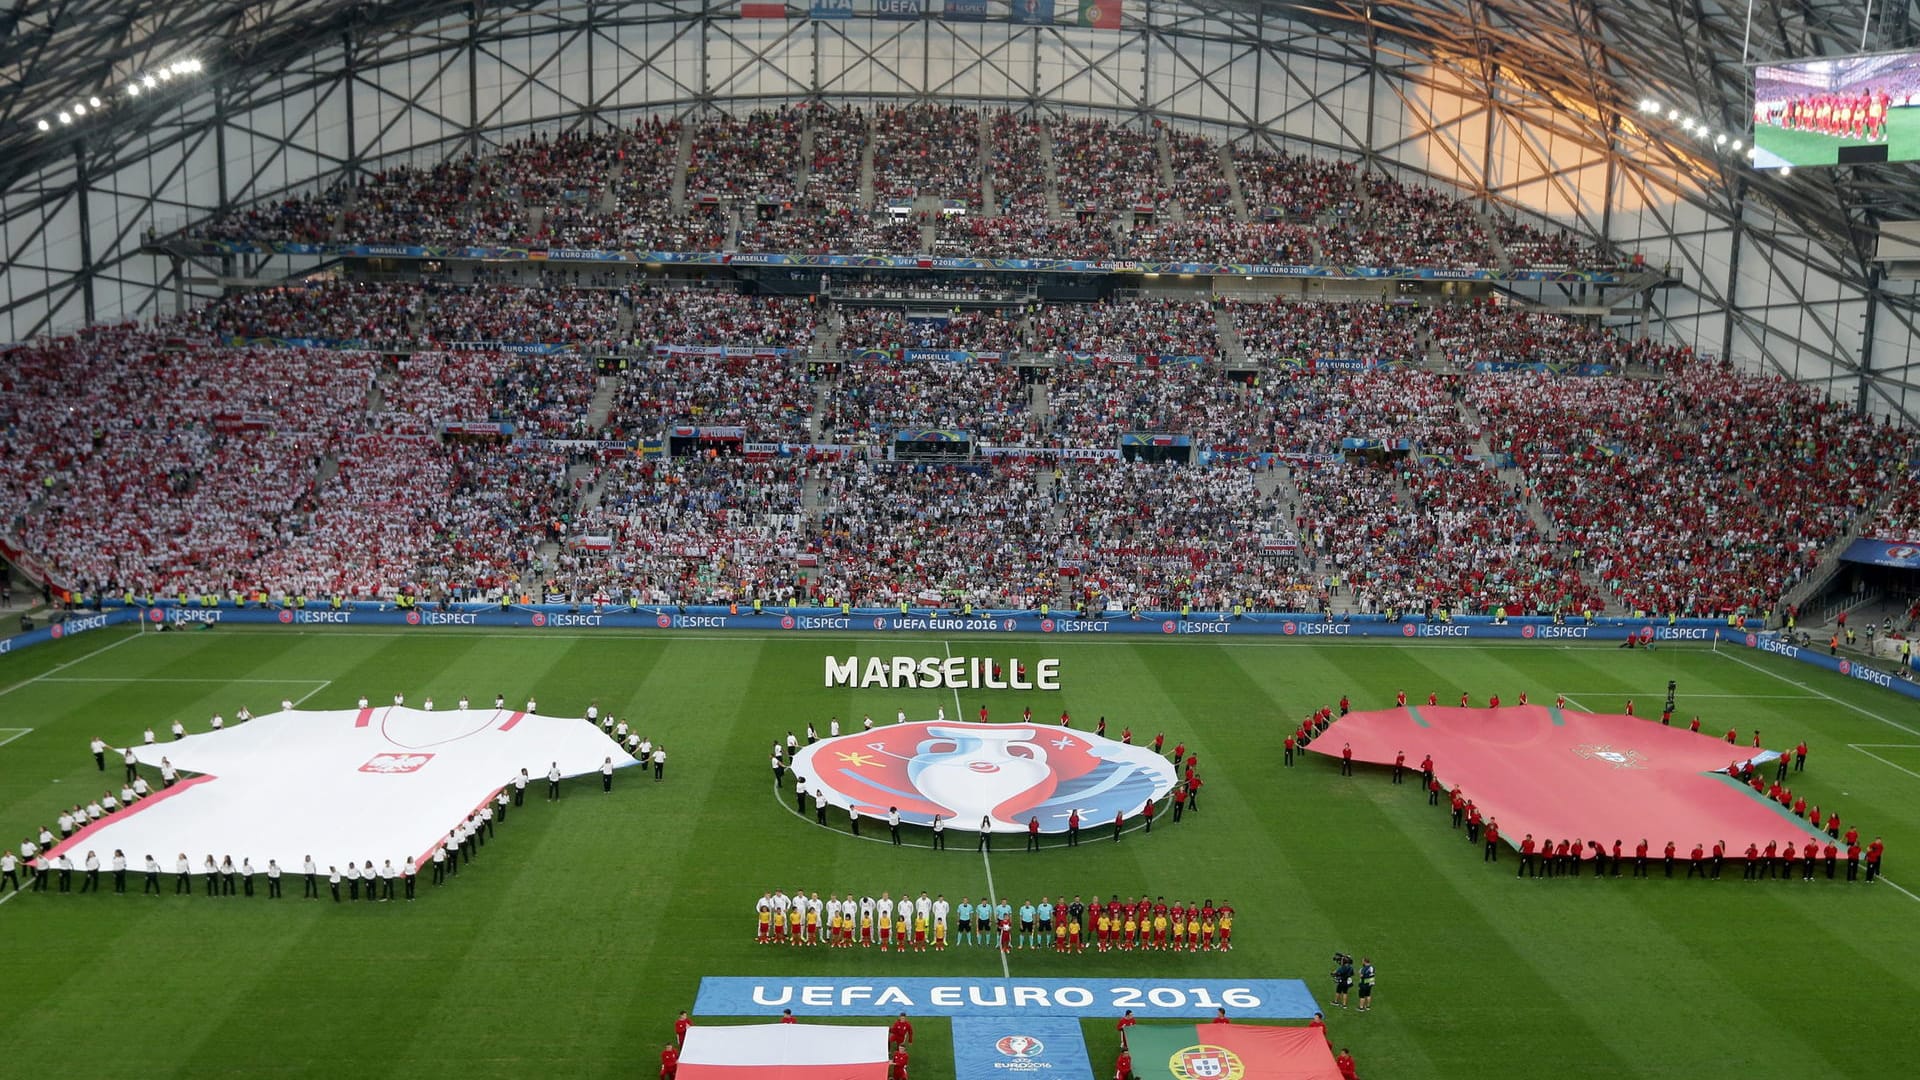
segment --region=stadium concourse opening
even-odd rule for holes
[[[1766,850],[1826,839],[1809,823],[1729,775],[1749,763],[1757,767],[1778,759],[1781,754],[1629,715],[1585,713],[1546,705],[1499,707],[1413,706],[1353,713],[1334,721],[1307,749],[1338,761],[1350,749],[1353,760],[1393,768],[1397,760],[1417,763],[1431,756],[1433,780],[1443,798],[1457,788],[1489,822],[1497,822],[1499,840],[1516,847],[1527,837],[1580,838],[1600,843],[1607,852],[1617,839],[1631,852],[1644,838],[1657,855],[1670,840],[1684,858],[1696,847],[1723,842],[1730,857],[1753,845]]]

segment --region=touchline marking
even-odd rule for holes
[[[1817,696],[1845,707],[1889,726],[1920,737],[1920,731],[1897,722],[1857,705],[1834,696],[1806,683],[1788,677],[1727,652],[1716,651],[1714,654],[1788,684],[1796,686]]]
[[[1866,748],[1867,745],[1872,745],[1885,747],[1885,744],[1855,744],[1849,743],[1849,747],[1892,768],[1920,780],[1920,772],[1916,772],[1883,757]]]
[[[1707,694],[1686,693],[1677,696],[1687,699],[1727,699],[1750,700],[1815,700],[1815,694],[1773,695],[1731,694]],[[1630,688],[1595,691],[1580,691],[1580,695],[1601,696],[1613,694],[1630,695],[1636,691]]]
[[[311,685],[315,680],[297,678],[275,679],[235,679],[216,677],[57,677],[49,678],[43,677],[41,681],[63,683],[184,683],[189,684],[202,683],[280,685]]]
[[[981,852],[989,890],[989,899],[996,910],[998,905],[990,864],[990,853],[983,848]],[[1003,974],[1003,978],[1010,978],[1010,972],[1006,950],[999,950],[998,937],[1000,930],[997,914],[992,924],[996,951],[999,951]]]
[[[323,691],[332,685],[333,680],[326,680],[319,683],[315,688],[299,698],[294,700],[293,704],[296,708],[314,696]]]
[[[105,652],[140,638],[144,635],[137,633],[133,633],[74,659],[58,665],[39,675],[0,689],[0,696],[4,696],[24,687],[39,682],[47,680],[55,673],[98,656]]]

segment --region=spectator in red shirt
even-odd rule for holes
[[[1349,1050],[1343,1047],[1335,1060],[1338,1071],[1343,1080],[1357,1080],[1357,1074],[1355,1062]]]
[[[1497,862],[1497,853],[1500,836],[1496,819],[1488,819],[1485,829],[1483,861],[1488,862]]]
[[[1116,1057],[1114,1080],[1131,1080],[1132,1070],[1132,1060],[1130,1054],[1124,1047]]]
[[[1144,823],[1143,832],[1150,834],[1152,822],[1155,812],[1155,802],[1150,798],[1144,802],[1140,815]]]
[[[1866,848],[1866,862],[1867,866],[1866,881],[1871,883],[1879,876],[1884,850],[1884,845],[1880,837],[1876,837]]]
[[[682,1010],[674,1025],[676,1036],[676,1044],[683,1046],[687,1031],[691,1025],[687,1010]]]
[[[1120,1043],[1123,1051],[1127,1048],[1127,1037],[1128,1029],[1137,1023],[1132,1010],[1128,1008],[1115,1024],[1120,1039]]]
[[[1808,752],[1808,746],[1803,739],[1794,749],[1794,772],[1803,771]]]
[[[1670,839],[1664,846],[1664,861],[1665,877],[1672,878],[1675,860],[1676,846]]]
[[[1295,740],[1293,735],[1289,734],[1284,741],[1284,765],[1291,768],[1294,764]]]
[[[891,1061],[892,1069],[891,1075],[894,1080],[908,1080],[909,1052],[902,1048],[893,1052]]]
[[[1391,781],[1394,784],[1402,784],[1406,758],[1404,751],[1397,751],[1394,764]]]
[[[1838,850],[1834,843],[1829,842],[1824,845],[1823,855],[1825,864],[1826,876],[1830,881],[1835,877]]]
[[[1353,755],[1350,743],[1343,745],[1340,775],[1347,776],[1353,776],[1352,760]]]
[[[1703,845],[1697,843],[1690,853],[1689,864],[1686,876],[1690,879],[1696,876],[1704,876],[1705,870],[1704,864],[1705,856],[1705,850]]]
[[[1322,1013],[1316,1012],[1308,1025],[1308,1030],[1317,1030],[1330,1041],[1330,1036],[1327,1035],[1326,1025]]]
[[[661,1064],[659,1074],[660,1080],[672,1080],[677,1070],[678,1050],[672,1045],[665,1045],[660,1054]]]
[[[906,1013],[902,1011],[890,1026],[888,1036],[889,1051],[912,1044],[914,1040],[914,1029]]]
[[[1216,1008],[1216,1013],[1210,1022],[1214,1024],[1227,1024],[1231,1022],[1223,1008]]]
[[[790,1008],[783,1010],[782,1016],[779,1022],[785,1024],[793,1024],[797,1022]]]

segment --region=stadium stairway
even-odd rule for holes
[[[1164,127],[1157,127],[1155,131],[1155,149],[1158,177],[1161,188],[1168,196],[1164,204],[1166,219],[1171,222],[1183,222],[1186,218],[1185,207],[1172,194],[1176,189],[1176,179],[1172,163],[1172,157],[1169,137]]]
[[[1510,253],[1500,237],[1497,223],[1491,214],[1483,207],[1467,203],[1467,205],[1482,228],[1489,247],[1495,256],[1497,269],[1503,272],[1512,272],[1514,264]]]
[[[815,140],[814,130],[810,119],[801,132],[797,163],[795,168],[793,184],[795,192],[805,192],[809,180]]]
[[[978,158],[981,180],[980,207],[983,217],[995,214],[996,198],[993,176],[993,135],[990,111],[982,109],[979,113],[977,138],[979,151]]]
[[[1063,217],[1059,189],[1059,177],[1053,147],[1051,133],[1051,125],[1043,125],[1044,136],[1038,140],[1044,171],[1048,217],[1057,220]]]
[[[694,134],[694,124],[682,124],[675,153],[675,165],[670,192],[670,203],[673,215],[685,215],[687,180]]]
[[[859,174],[858,205],[860,209],[873,209],[875,205],[875,176],[874,161],[878,142],[875,134],[876,118],[873,114],[866,118],[866,130],[861,149]]]
[[[1214,310],[1215,318],[1216,332],[1220,361],[1225,367],[1241,367],[1249,364],[1244,344],[1233,323],[1231,313],[1222,306]]]
[[[1250,213],[1238,175],[1237,169],[1230,145],[1223,144],[1219,149],[1219,164],[1228,187],[1229,193],[1230,205],[1237,220],[1244,223],[1250,220]]]
[[[1809,573],[1783,594],[1776,608],[1783,611],[1790,607],[1804,607],[1826,589],[1845,567],[1840,556],[1854,541],[1863,537],[1866,529],[1881,511],[1898,493],[1898,489],[1891,487],[1879,495],[1853,522],[1847,531],[1823,552],[1821,559]]]
[[[605,428],[616,400],[622,380],[618,375],[607,375],[598,379],[586,418],[588,430],[592,432],[599,432]]]

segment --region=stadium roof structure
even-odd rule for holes
[[[1628,249],[1642,249],[1660,224],[1620,233],[1617,200],[1670,204],[1663,237],[1689,300],[1653,300],[1654,316],[1703,346],[1831,386],[1882,412],[1920,415],[1915,292],[1882,276],[1872,250],[1880,221],[1920,218],[1920,167],[1913,164],[1760,171],[1713,139],[1748,136],[1748,62],[1911,47],[1916,0],[1860,5],[1793,0],[1397,0],[1127,0],[1125,25],[1111,45],[1091,45],[1077,26],[1012,27],[1084,71],[1049,79],[961,22],[880,23],[870,32],[808,22],[805,0],[792,0],[788,20],[741,20],[735,0],[480,0],[377,3],[372,0],[54,0],[16,5],[0,18],[0,226],[10,265],[25,269],[0,294],[0,340],[153,309],[167,272],[125,267],[146,228],[165,234],[193,220],[391,162],[477,149],[512,129],[609,123],[636,112],[801,98],[942,99],[1155,116],[1380,162]],[[1390,133],[1315,100],[1353,94],[1364,85],[1367,104],[1405,102],[1408,127]],[[205,76],[130,99],[114,91],[185,56],[204,62]],[[1229,72],[1252,56],[1264,92],[1306,101],[1280,113],[1248,106]],[[1706,139],[1641,113],[1649,97],[1704,123]],[[214,197],[176,197],[184,178],[215,169]],[[51,117],[97,95],[109,106],[68,127]],[[1492,176],[1493,142],[1511,137],[1521,164]],[[872,78],[822,75],[826,38],[835,63],[864,63]],[[556,78],[570,49],[588,56],[585,83]],[[1430,90],[1470,103],[1446,115],[1416,100]],[[1574,175],[1605,170],[1605,199],[1583,199],[1573,188],[1602,186]],[[1543,211],[1523,195],[1540,187],[1569,189]],[[78,240],[77,251],[35,255],[56,233]],[[906,26],[951,48],[902,45]],[[1321,113],[1311,125],[1274,126],[1301,110]],[[911,70],[938,50],[947,73]],[[1399,150],[1424,139],[1424,163]],[[1133,86],[1133,51],[1150,54]],[[781,69],[773,78],[748,74],[749,64]],[[147,181],[127,183],[128,167],[140,162]]]

